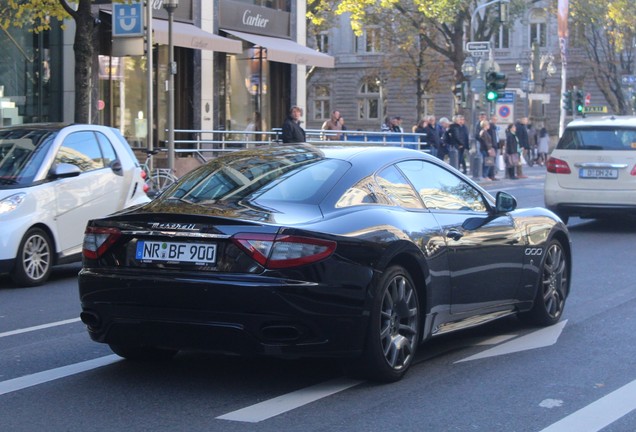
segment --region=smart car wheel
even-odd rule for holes
[[[137,346],[131,345],[109,344],[110,349],[116,354],[128,360],[139,361],[168,360],[175,356],[177,352],[176,350],[161,349],[152,347]]]
[[[420,309],[417,293],[413,282],[407,271],[400,266],[393,266],[386,271],[378,283],[370,321],[365,352],[363,356],[364,367],[370,379],[385,382],[392,382],[401,379],[410,366],[414,358],[419,340],[420,324]]]
[[[53,253],[52,244],[50,238],[46,232],[38,228],[31,228],[24,236],[19,246],[15,265],[11,275],[13,280],[20,286],[36,286],[44,283],[48,278],[50,274],[52,265]]]
[[[566,252],[559,241],[552,241],[549,245],[545,252],[541,269],[541,274],[537,291],[532,309],[521,317],[536,325],[547,326],[555,324],[560,320],[565,304],[569,289],[568,268],[568,262]]]

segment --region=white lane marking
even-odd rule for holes
[[[18,391],[27,388],[48,382],[108,365],[122,360],[122,358],[114,354],[94,359],[32,374],[0,382],[0,395]]]
[[[0,333],[0,338],[14,335],[24,333],[35,331],[52,327],[64,325],[79,322],[81,318],[73,318],[75,319],[70,319],[41,325],[20,329]]]
[[[343,378],[339,378],[322,383],[290,393],[244,408],[216,417],[218,419],[245,422],[256,423],[292,410],[320,399],[329,396],[360,384],[365,381],[354,380]]]
[[[628,384],[553,424],[542,430],[541,432],[569,432],[573,431],[582,432],[595,432],[599,431],[630,412],[636,408],[636,379]]]
[[[456,363],[507,354],[550,346],[556,343],[568,320],[564,320],[554,325],[531,333],[494,347],[477,354],[455,362]]]

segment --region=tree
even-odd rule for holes
[[[92,74],[97,72],[93,66],[96,58],[95,53],[95,40],[97,20],[92,13],[92,0],[77,0],[72,3],[77,7],[72,7],[67,0],[8,0],[0,12],[0,26],[6,29],[10,26],[22,27],[28,24],[34,33],[51,30],[51,20],[56,19],[62,21],[69,17],[74,20],[76,27],[73,46],[75,58],[75,112],[74,121],[78,123],[87,123],[92,122],[88,115],[91,111],[91,104],[96,104],[96,99],[91,96],[91,83],[93,79]],[[96,107],[92,107],[92,112],[97,113]]]
[[[585,52],[586,57],[591,61],[586,63],[591,70],[594,80],[613,112],[620,114],[627,114],[633,112],[631,101],[632,96],[623,85],[621,76],[629,74],[634,75],[635,50],[633,42],[636,35],[636,13],[631,0],[620,0],[609,2],[602,0],[580,0],[570,3],[571,22],[577,28],[583,30],[579,32],[579,45]]]
[[[422,83],[431,83],[431,69],[425,66],[425,57],[431,57],[431,52],[451,63],[453,75],[452,80],[448,87],[449,91],[456,85],[466,79],[462,71],[462,66],[466,57],[464,46],[465,40],[488,41],[501,27],[495,5],[486,9],[484,13],[477,14],[473,23],[471,18],[476,7],[484,2],[476,0],[344,0],[340,1],[320,0],[315,8],[317,17],[332,10],[337,14],[350,14],[352,30],[359,35],[367,24],[381,23],[386,33],[402,41],[395,46],[410,59],[412,75],[417,84],[418,100],[418,116],[421,109]],[[511,0],[510,17],[518,15],[528,4],[525,0]],[[538,0],[533,0],[529,3],[534,3]],[[430,54],[424,55],[427,50]]]

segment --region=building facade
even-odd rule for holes
[[[256,129],[267,130],[281,125],[292,105],[306,106],[305,74],[308,67],[333,67],[333,58],[306,47],[305,3],[288,0],[180,0],[173,16],[172,34],[176,72],[174,78],[176,140],[180,130],[243,130],[250,125]],[[151,28],[153,47],[150,74],[144,41],[148,31],[136,42],[113,35],[113,27],[119,24],[116,20],[130,17],[113,16],[112,1],[96,0],[93,7],[97,28],[97,56],[93,74],[93,92],[96,110],[91,116],[94,122],[119,128],[133,145],[146,147],[149,121],[153,126],[154,146],[162,145],[166,138],[168,99],[167,84],[170,71],[168,15],[161,0],[145,1],[152,10],[152,23],[144,22],[144,29]],[[21,122],[54,121],[72,122],[74,117],[74,86],[73,21],[68,20],[63,31],[58,25],[52,30],[35,35],[24,29],[11,29],[0,35],[0,52],[10,60],[0,65],[0,112],[4,126]]]
[[[490,41],[497,70],[507,76],[506,98],[499,103],[490,105],[485,102],[483,74],[474,77],[469,84],[471,89],[463,106],[455,96],[455,76],[451,63],[447,60],[436,61],[427,72],[438,80],[436,89],[424,94],[424,114],[451,118],[453,114],[460,113],[475,118],[477,113],[484,111],[498,116],[500,123],[506,124],[525,116],[536,126],[546,126],[552,135],[558,134],[561,105],[561,77],[562,65],[559,46],[556,17],[548,12],[548,2],[535,3],[507,28],[502,28]],[[307,82],[308,105],[307,124],[309,128],[320,128],[332,110],[339,110],[350,130],[378,130],[386,117],[402,116],[405,132],[418,122],[415,79],[394,73],[398,66],[387,65],[387,46],[381,25],[365,27],[361,36],[353,34],[348,16],[338,17],[336,26],[318,36],[313,43],[326,53],[333,55],[336,60],[335,68],[317,70]],[[571,43],[568,62],[568,84],[584,88],[595,102],[601,104],[602,96],[586,68],[582,49]],[[481,53],[481,57],[475,57],[478,69],[488,60],[488,53]]]

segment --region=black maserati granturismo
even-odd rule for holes
[[[83,320],[93,341],[107,343],[116,354],[128,359],[168,358],[181,350],[205,350],[237,354],[258,354],[282,357],[344,357],[372,379],[387,382],[399,380],[412,364],[418,346],[429,338],[515,314],[535,325],[552,325],[561,319],[571,280],[571,245],[567,228],[552,212],[542,208],[517,209],[516,199],[502,191],[493,196],[447,164],[418,151],[394,147],[358,147],[298,144],[233,152],[214,159],[187,174],[152,202],[87,223],[83,248],[83,266],[78,278]]]

